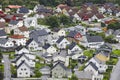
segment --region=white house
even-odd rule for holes
[[[104,42],[101,36],[94,36],[86,35],[87,41],[86,45],[87,43],[87,47],[92,48],[99,48],[102,44],[103,46]]]
[[[8,25],[10,28],[12,30],[19,27],[23,26],[23,21],[11,20]]]
[[[29,18],[24,19],[24,25],[29,28],[29,27],[33,26],[31,27],[36,27],[37,25],[37,18],[33,17],[29,17]]]
[[[25,45],[27,40],[25,36],[24,38],[24,35],[20,35],[16,34],[16,35],[9,36],[11,37],[9,39],[15,43],[16,45],[20,46],[21,45]]]
[[[45,44],[43,47],[43,52],[45,53],[46,52],[52,54],[57,52],[57,49],[53,46],[49,44]]]
[[[23,26],[21,27],[15,28],[14,30],[14,34],[24,35],[25,37],[29,38],[29,31],[27,27]]]
[[[107,71],[105,70],[109,67],[104,63],[106,62],[102,61],[95,57],[91,58],[85,65],[87,65],[91,62],[95,64],[98,69],[99,72],[102,73]]]
[[[71,43],[63,36],[61,36],[56,42],[57,47],[60,48],[67,48],[65,47]]]
[[[66,34],[65,30],[64,29],[60,29],[57,34],[59,35],[57,36],[65,36]]]
[[[29,50],[26,48],[22,46],[18,46],[15,50],[16,55],[17,54],[28,53],[29,53]]]
[[[26,77],[24,78],[29,77],[30,77],[31,71],[30,66],[24,61],[22,61],[17,67],[17,75],[18,79],[20,77]]]
[[[104,13],[106,12],[106,8],[105,10],[104,6],[101,7],[100,8],[99,6],[98,11],[103,14]]]
[[[73,42],[69,45],[68,50],[68,54],[71,54],[75,52],[82,52],[82,49],[74,42]]]
[[[14,43],[10,40],[7,38],[1,38],[0,41],[0,47],[13,47],[14,45]]]
[[[4,29],[1,29],[0,32],[0,38],[6,38],[7,37],[6,33]]]
[[[31,39],[29,39],[26,43],[26,47],[31,51],[42,50],[42,47],[39,47],[39,45],[35,40]]]

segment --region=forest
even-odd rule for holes
[[[4,7],[2,8],[6,7],[6,6],[11,4],[12,5],[22,5],[23,6],[24,5],[29,8],[32,9],[35,5],[39,3],[40,4],[42,4],[46,6],[54,7],[61,3],[64,3],[69,5],[70,6],[79,6],[84,3],[88,3],[91,2],[97,4],[101,3],[100,4],[104,3],[109,2],[120,4],[120,0],[0,0],[1,3],[0,4],[1,5]]]

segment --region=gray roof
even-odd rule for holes
[[[42,47],[45,49],[48,49],[51,45],[50,44],[46,44]]]
[[[90,65],[97,71],[98,71],[98,67],[92,62],[91,62],[86,66]]]
[[[19,7],[19,13],[29,13],[29,9],[25,7],[21,7],[20,9]]]
[[[75,31],[70,31],[70,33],[66,36],[74,38],[74,36],[79,32]]]
[[[46,70],[50,70],[50,67],[49,66],[45,66],[39,69],[41,70],[45,69]]]
[[[0,29],[0,36],[6,36],[6,32],[2,29],[1,31]]]
[[[73,42],[69,45],[69,49],[71,50],[77,45],[75,44],[77,43]]]
[[[4,44],[9,40],[7,38],[0,38],[0,44]]]
[[[116,30],[115,30],[113,34],[115,35],[115,36],[120,34],[120,29]]]
[[[75,71],[75,74],[78,79],[90,79],[91,80],[92,78],[92,72],[86,71]]]
[[[64,38],[64,36],[62,36],[55,42],[60,43]]]
[[[67,55],[67,51],[65,50],[61,50],[53,54],[53,57],[61,56],[62,57],[66,57]]]
[[[13,20],[12,19],[9,23],[10,24],[15,25],[20,21]]]
[[[103,40],[101,36],[94,36],[86,35],[87,41],[90,42],[103,42]]]

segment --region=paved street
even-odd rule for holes
[[[110,80],[120,80],[120,57],[119,60],[115,67],[114,67],[112,72],[111,75]]]
[[[10,80],[11,76],[11,72],[9,71],[11,70],[10,67],[10,63],[9,56],[7,55],[3,55],[4,65],[4,80]]]

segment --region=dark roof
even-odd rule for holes
[[[15,25],[20,21],[12,20],[8,23],[11,24]]]
[[[21,7],[20,9],[19,7],[19,13],[29,13],[29,9],[25,7]]]
[[[17,67],[17,69],[24,64],[30,68],[30,66],[24,61],[22,61]]]
[[[7,38],[0,38],[0,44],[4,44],[9,40]]]
[[[26,53],[21,53],[23,54],[18,54],[16,59],[15,60],[15,64],[23,55],[26,59],[30,60],[29,59],[25,54]]]
[[[92,62],[91,62],[87,65],[91,65],[96,71],[98,71],[98,67]]]
[[[69,46],[69,48],[70,50],[74,48],[76,45],[75,41],[74,43],[73,41]]]
[[[20,46],[17,47],[16,50],[19,51],[24,47],[20,45]]]
[[[70,31],[70,33],[66,36],[74,38],[74,36],[79,32],[75,31]]]
[[[62,36],[55,42],[60,43],[64,38],[64,36]]]
[[[29,39],[26,43],[26,47],[27,46],[33,41],[33,38]]]
[[[46,44],[42,47],[45,49],[48,49],[50,46],[50,44]]]
[[[54,65],[52,69],[53,69],[57,66],[59,65],[60,66],[65,70],[67,70],[67,67],[63,66],[65,65],[59,62],[58,63]]]
[[[0,30],[0,36],[6,36],[6,32],[4,30]]]
[[[101,36],[94,36],[86,35],[87,41],[90,42],[103,42],[103,40]]]

